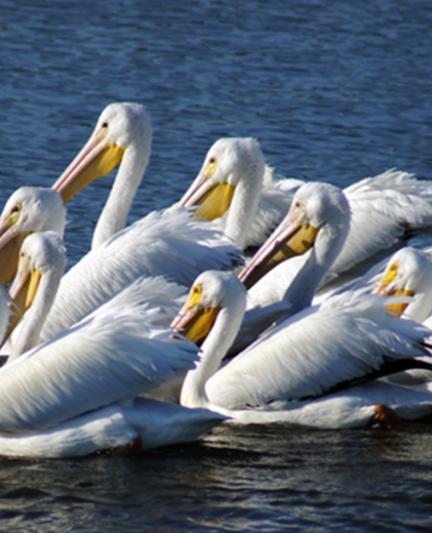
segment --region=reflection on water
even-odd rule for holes
[[[344,185],[395,166],[430,178],[431,158],[431,42],[432,12],[427,2],[402,3],[397,0],[377,0],[369,3],[313,0],[288,3],[282,0],[236,2],[124,0],[120,2],[46,2],[4,0],[0,6],[0,38],[2,42],[0,107],[1,203],[19,184],[51,185],[88,136],[99,111],[112,100],[135,100],[146,104],[151,112],[155,131],[152,158],[131,218],[142,216],[150,210],[165,207],[178,198],[198,172],[209,145],[221,135],[258,136],[269,163],[286,176],[325,180]],[[220,427],[202,443],[150,453],[140,458],[96,457],[74,461],[0,461],[0,523],[3,529],[108,529],[178,527],[242,530],[286,527],[398,529],[430,526],[432,445],[430,425],[415,425],[396,430],[323,432],[295,429],[283,426],[236,428]],[[94,185],[70,204],[67,244],[71,264],[88,248],[93,225],[111,184],[109,178]]]

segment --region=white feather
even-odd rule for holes
[[[48,430],[16,435],[0,433],[0,455],[18,458],[53,458],[78,457],[102,451],[119,449],[124,452],[150,449],[171,444],[193,441],[212,427],[226,419],[223,415],[203,409],[188,409],[177,405],[138,399],[130,405],[124,406],[116,405],[103,408],[62,423]]]
[[[153,212],[116,235],[106,243],[88,253],[63,277],[53,307],[41,332],[42,339],[48,339],[62,330],[71,326],[141,276],[164,275],[168,280],[188,286],[202,270],[214,268],[231,268],[241,261],[241,253],[236,247],[223,239],[215,224],[206,224],[193,220],[185,209],[171,208],[163,212]]]
[[[339,383],[362,376],[380,367],[385,359],[396,359],[424,355],[428,352],[421,346],[421,342],[429,332],[420,326],[388,315],[384,308],[385,300],[378,296],[362,296],[347,294],[320,308],[307,309],[281,324],[237,357],[206,382],[206,390],[210,403],[232,409],[248,406],[263,406],[278,400],[295,401],[318,396]]]

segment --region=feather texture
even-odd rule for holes
[[[42,339],[47,339],[74,324],[141,276],[163,275],[169,280],[188,287],[200,271],[214,268],[228,269],[241,262],[241,251],[227,240],[222,239],[217,224],[207,224],[193,220],[185,209],[171,208],[163,212],[154,212],[117,234],[106,243],[84,256],[62,279],[53,307],[41,332]]]

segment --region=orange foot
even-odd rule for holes
[[[111,456],[124,456],[138,454],[142,449],[142,441],[141,437],[137,437],[124,446],[98,452],[96,452],[96,455]]]
[[[399,417],[395,411],[391,408],[383,404],[376,404],[374,407],[374,414],[372,420],[372,426],[384,427],[389,428],[399,424],[401,421]]]

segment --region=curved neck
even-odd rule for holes
[[[210,377],[217,372],[224,357],[234,341],[243,318],[245,305],[245,295],[231,302],[231,305],[224,307],[219,313],[212,329],[202,346],[201,354],[201,358],[194,370],[188,372],[184,380],[180,396],[180,404],[187,407],[197,407],[204,406],[209,402],[205,390],[205,384]]]
[[[115,234],[126,226],[128,215],[134,198],[141,182],[149,160],[150,154],[150,140],[146,141],[147,146],[139,148],[133,145],[129,146],[124,155],[115,180],[106,203],[98,220],[93,236],[92,245],[92,249],[97,248]]]
[[[32,305],[25,314],[21,323],[14,333],[11,342],[11,347],[9,361],[19,356],[40,343],[40,333],[47,315],[51,308],[59,285],[62,273],[57,270],[51,270],[43,275],[34,301]]]
[[[300,311],[311,304],[316,291],[341,250],[348,234],[349,224],[343,224],[333,225],[328,224],[320,229],[316,242],[303,266],[298,272],[284,294],[283,298],[292,304],[294,312]]]
[[[415,292],[413,300],[407,307],[402,316],[404,318],[414,320],[420,323],[425,321],[432,313],[432,273],[426,273],[422,280],[421,286],[423,287],[421,291]]]
[[[263,176],[258,174],[258,169],[256,174],[245,179],[239,179],[231,205],[226,218],[224,233],[227,237],[231,238],[239,247],[244,248],[246,244],[247,231],[258,211],[258,206],[260,198],[262,186]]]

